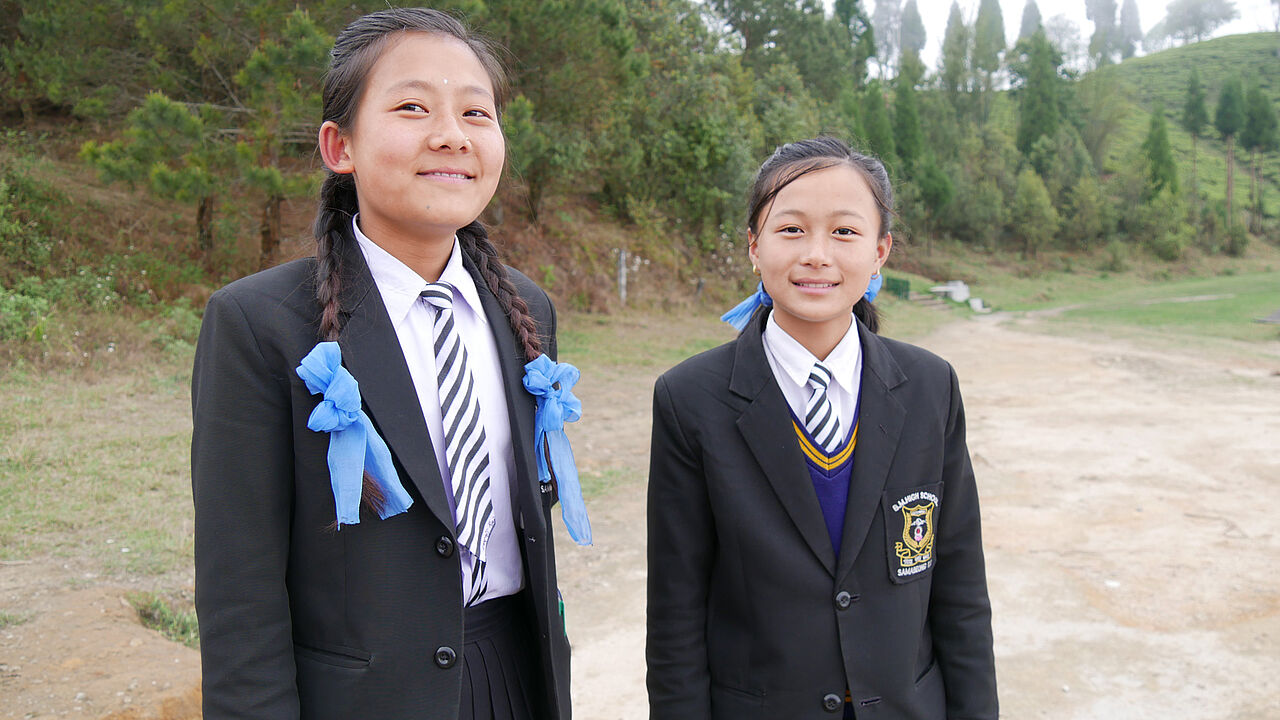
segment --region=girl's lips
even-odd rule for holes
[[[474,176],[463,171],[450,169],[437,169],[418,173],[418,175],[424,177],[463,181],[474,179]]]
[[[825,289],[835,287],[839,283],[831,281],[812,281],[802,280],[800,281],[793,281],[793,284],[804,289]]]

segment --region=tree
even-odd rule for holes
[[[901,0],[876,0],[871,22],[874,28],[877,45],[876,57],[880,68],[880,77],[883,82],[887,70],[893,66],[900,47],[900,29],[902,12]]]
[[[969,29],[966,25],[956,0],[953,0],[948,18],[942,46],[939,75],[943,91],[958,114],[962,114],[961,99],[968,89],[969,66],[967,61],[969,53]]]
[[[154,194],[197,205],[196,232],[200,249],[208,261],[213,249],[213,213],[218,192],[226,189],[221,170],[229,164],[227,148],[219,143],[205,116],[157,92],[149,94],[142,105],[129,113],[123,139],[100,144],[90,140],[82,147],[81,156],[97,169],[106,180],[135,184],[143,181]]]
[[[1227,80],[1221,91],[1215,114],[1214,126],[1227,143],[1227,180],[1226,201],[1228,229],[1234,226],[1232,208],[1234,189],[1234,138],[1245,125],[1245,109],[1241,79],[1236,75]]]
[[[1218,27],[1238,17],[1238,12],[1232,0],[1173,0],[1167,5],[1166,16],[1161,25],[1162,36],[1185,43],[1201,41],[1208,38]]]
[[[1010,218],[1013,230],[1023,238],[1023,258],[1034,257],[1038,249],[1045,246],[1054,237],[1058,230],[1060,219],[1050,200],[1048,192],[1038,174],[1028,166],[1019,173]]]
[[[243,117],[244,140],[237,143],[237,156],[246,183],[265,194],[260,223],[260,267],[266,267],[278,247],[281,235],[281,206],[286,195],[298,193],[307,186],[311,174],[304,172],[284,172],[281,161],[289,143],[313,143],[313,122],[320,114],[322,73],[333,39],[320,30],[304,10],[296,10],[287,17],[280,41],[267,38],[255,49],[234,79],[247,112]]]
[[[939,165],[935,156],[929,151],[918,164],[918,169],[913,180],[919,191],[923,211],[922,216],[922,233],[925,237],[926,255],[931,254],[932,238],[937,219],[945,213],[954,196],[954,186],[950,178]]]
[[[908,50],[918,55],[924,49],[927,37],[926,30],[918,9],[916,0],[908,0],[902,8],[900,31],[900,57]]]
[[[1157,104],[1151,116],[1148,132],[1141,146],[1141,151],[1146,163],[1146,199],[1149,200],[1163,190],[1175,195],[1178,191],[1177,166],[1174,159],[1167,132],[1163,106]]]
[[[1241,143],[1251,154],[1251,189],[1250,193],[1252,213],[1251,230],[1256,233],[1261,232],[1261,197],[1257,181],[1259,153],[1265,153],[1275,151],[1280,143],[1277,133],[1277,118],[1272,102],[1262,90],[1256,78],[1250,84],[1245,100],[1245,123],[1241,135]]]
[[[1100,67],[1111,62],[1117,49],[1118,30],[1116,26],[1116,0],[1086,0],[1086,13],[1089,20],[1093,21],[1095,29],[1090,41],[1089,50],[1096,66]]]
[[[1043,136],[1053,137],[1057,131],[1061,116],[1059,108],[1059,84],[1058,68],[1061,58],[1045,36],[1043,29],[1037,29],[1029,40],[1019,42],[1015,50],[1019,58],[1019,64],[1025,74],[1018,96],[1019,113],[1016,146],[1025,154],[1029,154],[1036,140]]]
[[[833,10],[836,20],[849,31],[849,39],[853,48],[853,73],[855,87],[861,89],[865,84],[868,59],[876,55],[875,35],[870,21],[858,0],[836,0]]]
[[[981,75],[981,117],[984,123],[990,112],[990,97],[993,86],[993,76],[1000,68],[1001,55],[1006,48],[1006,41],[1002,14],[998,0],[981,0],[977,17],[975,21],[971,65],[975,73]]]
[[[1124,0],[1121,10],[1120,25],[1118,30],[1121,55],[1123,59],[1128,59],[1135,54],[1137,46],[1143,39],[1143,35],[1136,0]]]
[[[914,52],[904,46],[902,55],[901,70],[896,81],[893,120],[894,146],[897,154],[902,163],[902,170],[909,177],[914,176],[916,163],[924,149],[924,142],[916,95],[915,84],[923,73],[924,68]]]
[[[868,150],[879,158],[887,165],[892,165],[895,151],[892,125],[886,105],[884,93],[878,81],[870,81],[865,91],[863,128],[866,134],[866,142]]]
[[[1059,14],[1049,18],[1043,25],[1047,37],[1054,46],[1062,55],[1064,66],[1083,73],[1087,68],[1087,48],[1082,38],[1079,26],[1065,15]]]
[[[1189,76],[1186,96],[1181,117],[1181,121],[1184,127],[1193,139],[1193,152],[1192,193],[1195,198],[1195,207],[1198,215],[1200,204],[1198,189],[1198,175],[1197,142],[1209,122],[1205,101],[1205,94],[1202,86],[1197,68],[1193,66]]]
[[[1111,139],[1131,110],[1132,106],[1130,99],[1123,94],[1118,72],[1092,72],[1081,79],[1076,87],[1076,98],[1080,106],[1080,116],[1083,120],[1081,134],[1095,168],[1101,173],[1104,169],[1104,162]]]
[[[1042,25],[1041,15],[1035,0],[1028,0],[1023,10],[1018,38],[1020,40],[1028,38]]]

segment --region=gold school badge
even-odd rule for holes
[[[894,552],[897,561],[894,570],[897,578],[904,579],[929,569],[934,559],[935,523],[935,514],[939,501],[936,495],[927,491],[917,491],[903,497],[893,504],[892,509],[901,520],[901,540],[894,541]]]

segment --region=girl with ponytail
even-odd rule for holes
[[[964,415],[955,374],[945,361],[919,348],[878,336],[878,275],[892,248],[893,189],[881,163],[828,136],[782,145],[762,166],[750,191],[747,233],[750,260],[761,281],[758,291],[724,317],[741,331],[736,340],[683,362],[658,379],[655,389],[648,504],[648,684],[651,720],[745,720],[885,717],[906,720],[998,717],[991,630],[975,481],[965,443]]]
[[[391,8],[357,19],[337,37],[325,81],[319,147],[326,169],[314,226],[317,254],[244,278],[213,294],[206,312],[194,364],[192,466],[196,522],[196,603],[200,623],[205,718],[409,718],[505,720],[569,719],[569,653],[556,577],[550,509],[559,498],[573,539],[589,544],[590,534],[563,433],[544,420],[544,406],[557,403],[555,417],[577,418],[573,368],[556,364],[555,313],[548,296],[523,274],[504,265],[478,218],[495,193],[506,152],[499,119],[508,88],[494,50],[450,15],[432,10]]]

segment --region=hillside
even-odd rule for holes
[[[1280,33],[1255,33],[1222,37],[1127,60],[1099,71],[1116,76],[1124,95],[1132,99],[1132,107],[1111,140],[1105,171],[1112,171],[1131,160],[1147,131],[1150,113],[1158,102],[1164,106],[1171,143],[1181,170],[1179,180],[1189,187],[1192,170],[1192,138],[1180,122],[1190,70],[1197,67],[1205,90],[1210,125],[1196,144],[1199,191],[1211,200],[1224,198],[1226,183],[1226,143],[1212,126],[1212,119],[1222,85],[1233,74],[1239,74],[1247,85],[1256,80],[1280,111]],[[1263,185],[1263,198],[1269,214],[1274,216],[1280,203],[1280,154],[1270,153],[1259,160],[1259,180]],[[1236,144],[1235,204],[1243,209],[1248,201],[1250,177],[1249,154]]]

